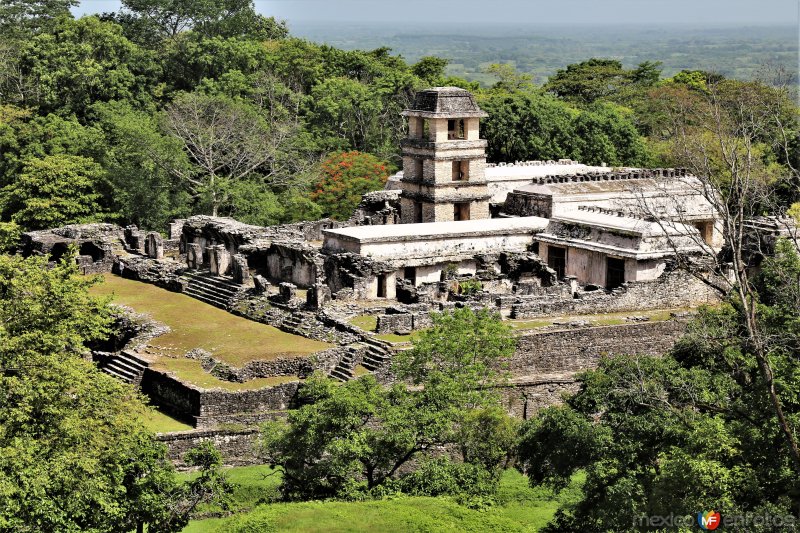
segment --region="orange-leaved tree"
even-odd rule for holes
[[[387,163],[370,154],[356,151],[332,153],[322,164],[320,177],[315,186],[311,196],[312,200],[322,207],[325,215],[338,220],[347,220],[358,205],[364,193],[382,189],[387,181],[390,171]]]

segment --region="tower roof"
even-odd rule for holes
[[[401,113],[405,116],[420,116],[426,118],[461,118],[484,117],[488,115],[479,108],[473,96],[469,91],[456,87],[434,87],[417,93],[411,108]]]

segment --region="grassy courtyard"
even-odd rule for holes
[[[276,496],[279,479],[268,466],[251,466],[227,469],[228,477],[235,486],[231,517],[194,520],[184,529],[184,533],[217,533],[235,531],[327,532],[405,532],[412,531],[439,532],[462,531],[480,532],[487,531],[536,531],[548,522],[561,502],[574,500],[580,493],[580,476],[564,491],[558,494],[544,488],[531,488],[526,478],[513,469],[505,472],[494,504],[484,509],[473,509],[461,504],[449,497],[421,497],[399,496],[376,501],[350,502],[335,501],[290,503],[259,503]],[[216,509],[207,508],[200,511],[212,512]]]
[[[112,301],[131,308],[169,326],[171,331],[152,340],[145,353],[153,362],[153,367],[172,371],[181,379],[205,388],[250,389],[279,384],[292,378],[264,378],[252,380],[243,384],[221,381],[202,370],[199,361],[183,357],[187,351],[199,348],[211,353],[215,359],[235,367],[240,367],[251,361],[304,356],[330,348],[329,344],[286,333],[271,326],[246,319],[209,305],[182,294],[176,293],[148,284],[126,279],[112,275],[104,275],[104,282],[92,288],[94,295],[112,295]]]

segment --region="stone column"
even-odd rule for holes
[[[250,281],[250,274],[246,257],[242,254],[237,254],[232,257],[232,263],[231,270],[234,282],[244,285],[248,284]]]
[[[163,238],[158,232],[151,232],[147,234],[145,242],[145,249],[147,256],[156,259],[163,259],[164,251]]]
[[[185,221],[185,219],[177,219],[172,221],[169,225],[168,232],[168,238],[171,240],[176,240],[181,238]]]
[[[202,249],[200,244],[196,243],[189,243],[187,246],[187,266],[192,269],[200,269],[203,263],[202,254]]]
[[[215,245],[207,248],[209,255],[209,260],[211,273],[215,275],[224,275],[229,273],[231,258],[229,253],[224,245]]]
[[[279,292],[281,301],[288,303],[296,297],[296,291],[297,287],[291,283],[284,282],[279,284]]]
[[[309,309],[316,310],[323,308],[331,299],[331,292],[329,287],[324,284],[317,284],[308,289],[306,299],[306,304]]]

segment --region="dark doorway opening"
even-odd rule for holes
[[[416,268],[414,267],[405,267],[403,276],[404,278],[412,283],[412,285],[416,286]]]
[[[565,277],[566,267],[566,249],[561,247],[548,246],[547,260],[548,266],[556,272],[558,278],[561,279]]]
[[[414,219],[415,223],[422,223],[423,221],[423,211],[422,204],[419,202],[414,202]]]
[[[382,274],[377,277],[377,284],[378,282],[377,291],[377,298],[386,298],[387,294],[387,276],[384,274]]]
[[[613,289],[621,286],[625,281],[625,260],[608,257],[607,260],[606,287],[609,289]]]

